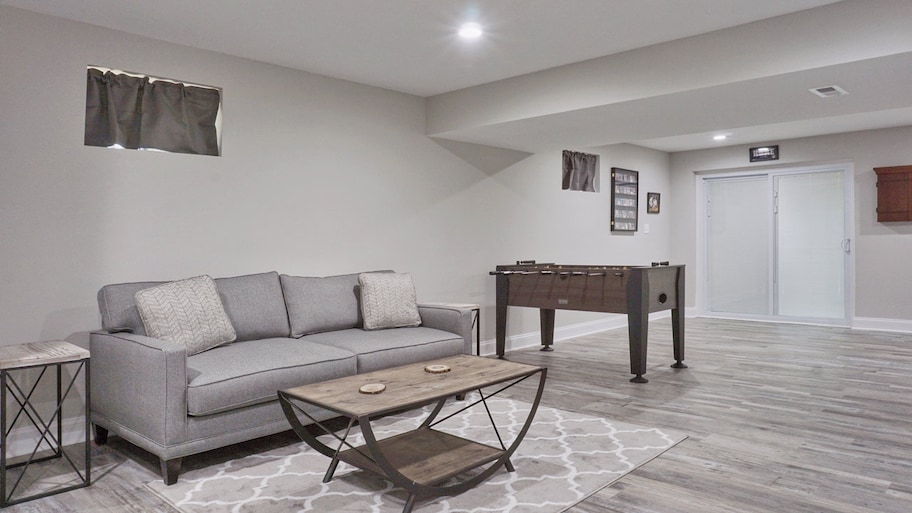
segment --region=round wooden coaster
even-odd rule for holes
[[[359,388],[359,392],[365,394],[378,394],[382,392],[386,389],[385,385],[381,383],[371,383],[363,385]]]
[[[435,374],[439,374],[443,373],[450,372],[451,368],[447,365],[436,364],[432,365],[429,365],[424,368],[425,372]]]

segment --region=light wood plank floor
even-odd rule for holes
[[[687,319],[686,370],[672,369],[670,321],[654,321],[650,327],[648,384],[630,384],[626,329],[556,342],[552,354],[529,349],[507,353],[510,360],[549,366],[549,377],[543,404],[643,425],[672,428],[689,434],[689,439],[572,509],[572,513],[784,513],[904,513],[912,511],[912,335],[832,328],[705,319]],[[92,487],[7,508],[5,512],[172,512],[144,488],[143,483],[157,479],[157,461],[113,436],[108,446],[95,449],[96,480]],[[194,468],[295,441],[286,433],[185,460],[185,467]],[[528,389],[513,389],[516,397],[528,397]]]

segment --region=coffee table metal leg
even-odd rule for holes
[[[403,511],[403,513],[411,513],[414,507],[416,500],[416,495],[412,494],[410,494],[405,504]]]
[[[352,447],[344,438],[339,437],[326,427],[301,409],[296,407],[288,397],[280,390],[278,394],[280,404],[292,429],[305,443],[319,452],[333,460],[337,460],[339,451],[328,446],[315,437],[303,424],[297,416],[296,410],[308,418],[316,425],[322,429],[328,434],[335,436],[342,444],[347,446]],[[354,423],[352,419],[350,426]]]
[[[332,479],[334,473],[337,468],[339,460],[335,457],[331,462],[325,474],[322,483],[329,483]]]
[[[421,425],[420,428],[426,428],[430,426],[447,402],[447,398],[442,398],[437,404],[432,412],[428,416]]]
[[[341,438],[339,446],[333,456],[329,467],[323,479],[323,483],[327,483],[330,482],[337,467],[339,462],[339,456],[343,448],[347,445],[346,441],[355,421],[354,419],[350,419],[345,432]]]

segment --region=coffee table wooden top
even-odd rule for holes
[[[536,373],[540,367],[501,360],[468,355],[460,355],[451,357],[392,368],[306,385],[284,390],[289,396],[353,418],[376,415],[426,404],[440,398],[458,394]],[[375,394],[366,394],[359,391],[362,385],[377,383],[387,386],[383,392]],[[445,365],[451,368],[449,372],[435,374],[424,371],[427,365]]]

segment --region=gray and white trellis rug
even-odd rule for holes
[[[564,511],[661,454],[686,438],[683,434],[617,422],[607,419],[540,406],[533,425],[512,458],[516,472],[499,471],[477,487],[457,496],[418,500],[414,513],[508,512],[513,513],[555,513]],[[181,474],[177,484],[167,487],[159,479],[146,485],[181,511],[187,513],[357,512],[378,513],[400,513],[407,498],[405,491],[372,474],[341,463],[331,483],[321,483],[330,460],[302,443],[287,446]],[[482,407],[476,407],[449,420],[436,428],[474,440],[497,445],[487,414]],[[507,399],[493,398],[488,401],[503,438],[508,444],[525,420],[530,404]],[[424,409],[386,418],[373,425],[376,436],[382,438],[417,426],[428,412]],[[350,436],[350,442],[361,443],[360,432]]]

